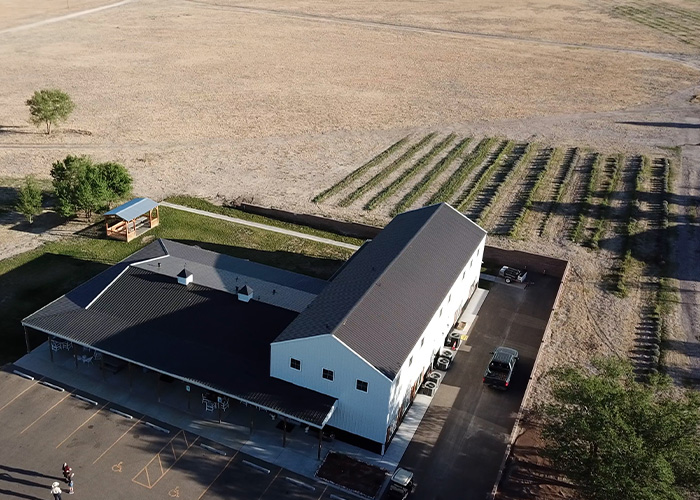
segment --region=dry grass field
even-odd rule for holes
[[[643,366],[648,360],[647,338],[658,328],[657,312],[662,309],[667,348],[662,360],[680,384],[700,381],[697,323],[700,319],[700,278],[697,263],[700,153],[700,104],[692,98],[700,92],[700,8],[694,0],[535,0],[525,3],[512,0],[439,1],[219,0],[130,0],[89,13],[112,2],[97,0],[6,0],[0,16],[0,177],[47,176],[52,162],[73,153],[122,162],[133,172],[136,193],[160,199],[170,194],[189,194],[219,200],[249,199],[257,204],[383,225],[395,211],[435,201],[440,187],[461,170],[465,174],[447,199],[490,230],[490,244],[542,253],[571,260],[572,269],[539,374],[562,363],[584,363],[595,354],[631,357]],[[68,91],[78,106],[72,117],[48,137],[29,123],[25,101],[35,89],[52,87]],[[512,488],[542,498],[572,495],[549,478],[527,473],[526,463],[541,464],[535,453],[518,455],[520,486]],[[0,250],[6,255],[29,246],[34,235],[21,234],[0,223]],[[313,199],[405,137],[405,141],[328,197]],[[526,428],[524,442],[537,445],[536,434]],[[543,383],[529,403],[547,397]]]

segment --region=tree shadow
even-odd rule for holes
[[[10,473],[22,474],[35,477],[42,477],[48,479],[56,479],[55,476],[48,475],[35,471],[26,469],[11,467],[6,465],[0,464],[0,469],[4,470]]]
[[[25,217],[20,214],[16,214],[16,219],[19,219],[14,226],[11,227],[12,230],[17,231],[34,234],[41,234],[53,229],[64,224],[67,220],[67,219],[52,211],[47,211],[35,216],[32,223],[28,222]]]
[[[42,498],[36,497],[36,496],[19,493],[8,490],[2,489],[0,489],[0,496],[3,496],[19,498],[30,500],[45,500]]]
[[[3,348],[0,352],[0,364],[16,360],[26,353],[23,328],[21,323],[22,319],[106,269],[107,265],[63,255],[45,253],[14,269],[0,275],[0,344]],[[30,342],[33,346],[44,341],[46,336],[30,335]]]
[[[689,123],[671,122],[653,122],[631,121],[620,121],[615,123],[624,124],[642,126],[660,127],[675,128],[700,128],[700,124]]]
[[[41,134],[40,130],[32,130],[26,125],[0,125],[0,134],[21,134],[30,135]]]

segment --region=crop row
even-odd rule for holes
[[[395,151],[406,143],[408,139],[408,135],[390,146],[385,150],[377,155],[369,161],[349,174],[344,178],[312,199],[313,203],[319,203],[323,201],[348,186],[366,172],[383,161]]]
[[[489,158],[485,161],[481,170],[473,180],[468,188],[464,189],[462,193],[456,201],[456,209],[461,212],[465,210],[478,194],[481,189],[489,179],[493,172],[498,166],[504,157],[510,153],[514,146],[514,141],[503,140],[491,154]]]
[[[634,189],[631,199],[627,202],[624,218],[624,223],[620,229],[620,235],[622,240],[621,247],[621,258],[613,273],[613,291],[619,296],[627,296],[627,277],[630,268],[633,263],[632,253],[633,237],[636,231],[637,223],[639,218],[640,206],[639,194],[642,190],[642,184],[645,174],[649,171],[650,165],[647,157],[635,157],[630,159],[632,170],[635,175],[634,182]]]
[[[346,207],[369,191],[392,173],[412,157],[423,147],[433,139],[437,134],[434,132],[429,134],[413,145],[409,149],[370,179],[364,184],[360,186],[338,203],[342,207]]]
[[[481,140],[471,153],[466,157],[460,166],[443,184],[431,197],[425,206],[443,202],[449,202],[454,196],[457,191],[462,185],[474,168],[483,163],[497,140],[496,138],[486,138]]]
[[[554,150],[553,148],[546,148],[539,151],[537,156],[533,162],[533,168],[531,168],[531,178],[529,187],[520,191],[518,203],[519,208],[506,234],[512,238],[516,237],[522,222],[531,209],[535,198],[538,192],[552,159]]]
[[[685,43],[692,45],[698,46],[699,42],[696,38],[695,34],[698,30],[693,26],[687,26],[684,24],[670,20],[664,16],[668,13],[662,12],[656,12],[649,9],[642,9],[632,6],[619,6],[614,8],[615,12],[634,21],[654,29],[656,29]]]
[[[395,206],[391,211],[391,215],[394,216],[410,208],[417,199],[426,192],[429,187],[437,177],[449,167],[464,151],[471,141],[471,138],[465,138],[458,142],[441,160],[437,162],[435,166],[426,173],[423,177]]]
[[[599,213],[596,219],[591,236],[588,242],[589,247],[597,249],[599,246],[599,239],[602,234],[609,215],[611,198],[621,176],[623,161],[622,155],[611,156],[606,159],[606,164],[605,169],[609,172],[610,176],[606,183],[602,194],[602,198],[598,207]]]
[[[571,232],[571,240],[578,244],[582,239],[585,226],[585,222],[588,216],[591,212],[592,204],[592,200],[600,172],[601,156],[599,153],[592,153],[590,158],[591,164],[591,168],[586,186],[584,199],[579,204],[579,208],[576,222]]]
[[[552,194],[552,198],[547,205],[547,209],[541,220],[539,230],[539,235],[542,236],[548,222],[554,211],[559,205],[561,198],[570,179],[575,164],[578,157],[578,148],[569,148],[566,152],[560,166],[559,173],[554,180],[554,190]]]
[[[503,168],[493,175],[494,183],[492,191],[487,194],[485,204],[479,210],[478,216],[474,211],[472,220],[476,220],[481,225],[486,218],[490,210],[498,200],[503,187],[511,176],[516,172],[521,165],[527,165],[534,151],[532,147],[532,143],[522,143],[515,146],[512,151],[502,163]]]
[[[454,140],[456,134],[451,134],[436,144],[410,168],[397,178],[368,201],[364,208],[366,210],[371,210],[375,208],[386,199],[395,193],[407,182],[418,174],[424,168]]]

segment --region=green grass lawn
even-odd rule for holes
[[[351,250],[293,237],[229,223],[221,220],[161,207],[161,225],[129,243],[106,239],[102,222],[90,227],[78,235],[58,241],[47,243],[36,249],[12,258],[0,261],[0,365],[22,357],[26,350],[21,320],[63,294],[157,238],[165,238],[188,244],[196,244],[206,249],[324,279],[328,278],[353,254]],[[255,217],[257,221],[268,222],[265,218]]]

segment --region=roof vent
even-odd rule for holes
[[[190,272],[185,268],[183,268],[183,270],[177,275],[177,279],[179,284],[186,285],[190,284],[193,280],[193,274]]]
[[[244,285],[243,287],[239,289],[237,294],[238,296],[238,300],[242,301],[243,302],[249,302],[253,297],[253,292],[252,288],[247,285]]]

